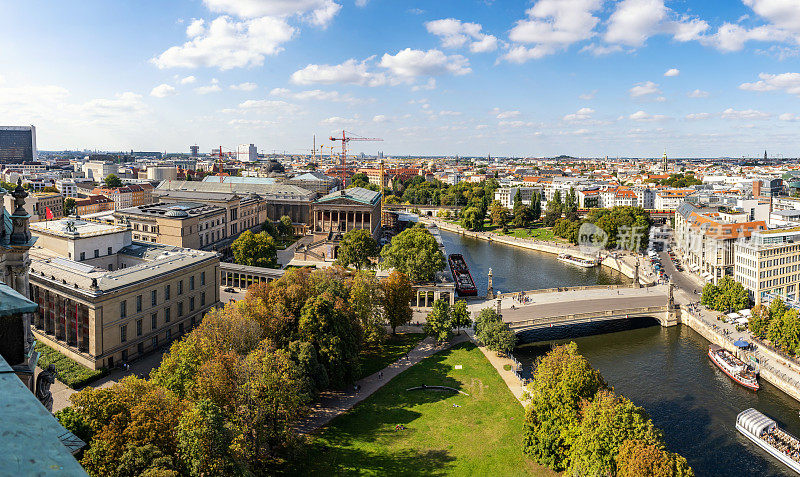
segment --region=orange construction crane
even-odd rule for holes
[[[347,143],[351,141],[383,141],[383,139],[377,138],[365,138],[343,130],[341,137],[330,136],[330,141],[341,141],[342,145],[342,150],[340,160],[342,179],[342,188],[345,189],[346,177],[346,163]]]

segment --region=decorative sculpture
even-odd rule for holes
[[[36,397],[45,407],[48,411],[52,412],[53,398],[49,387],[54,383],[57,376],[54,364],[50,364],[47,369],[40,372],[36,379]]]

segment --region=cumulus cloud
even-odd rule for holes
[[[535,5],[526,11],[527,18],[518,21],[512,29],[508,38],[515,43],[502,58],[508,61],[518,63],[522,63],[531,59],[541,58],[565,49],[575,43],[589,39],[595,35],[594,29],[600,20],[594,15],[600,8],[602,4],[601,0],[539,0]]]
[[[241,21],[237,21],[227,16],[220,16],[206,25],[202,20],[194,21],[187,29],[188,40],[183,45],[171,47],[151,60],[160,69],[180,67],[186,68],[213,67],[223,70],[242,67],[262,65],[266,56],[272,56],[283,50],[282,45],[292,39],[296,30],[282,18],[264,17]]]
[[[196,82],[196,78],[192,74],[181,79],[180,82],[181,85],[190,84],[192,84]]]
[[[675,77],[679,76],[680,72],[680,70],[676,68],[672,68],[668,70],[664,73],[665,78],[666,77]]]
[[[342,94],[337,91],[325,91],[318,89],[294,92],[285,88],[276,88],[270,91],[270,95],[289,98],[302,101],[325,101],[354,104],[366,102],[347,94]]]
[[[800,121],[800,116],[797,115],[793,113],[784,113],[780,115],[778,119],[782,121]]]
[[[644,111],[640,110],[630,115],[629,119],[637,121],[661,121],[667,119],[667,116],[658,114],[654,115],[649,114]]]
[[[297,105],[280,100],[255,100],[251,99],[240,103],[239,104],[237,109],[223,110],[223,112],[230,113],[246,113],[250,112],[260,114],[296,114],[301,111]]]
[[[696,89],[686,94],[690,98],[707,98],[710,94],[709,92],[698,89]]]
[[[515,118],[521,116],[521,112],[517,110],[501,110],[498,108],[493,108],[492,112],[496,117],[498,119],[506,119]]]
[[[391,119],[386,116],[387,115],[375,115],[372,120],[376,123],[385,123],[390,121]]]
[[[686,115],[686,119],[691,120],[699,120],[711,118],[713,116],[709,113],[692,113]]]
[[[470,73],[469,61],[461,55],[446,55],[439,50],[434,49],[425,51],[407,48],[394,55],[384,54],[378,65],[387,69],[397,77],[411,79],[421,76],[438,76],[447,74],[462,75]]]
[[[328,65],[310,64],[302,69],[295,72],[291,75],[291,82],[297,84],[305,85],[314,84],[352,84],[362,86],[380,86],[387,83],[386,76],[382,73],[370,72],[367,62],[372,59],[372,57],[360,62],[354,59],[350,59],[338,65]]]
[[[470,51],[477,53],[494,51],[497,47],[498,42],[496,37],[483,33],[481,25],[476,23],[462,22],[454,18],[448,18],[427,22],[425,25],[428,32],[439,37],[443,48],[461,48],[469,43]]]
[[[800,95],[800,73],[791,73],[775,74],[761,73],[759,76],[759,81],[750,83],[744,83],[739,86],[741,90],[762,92],[769,91],[783,91],[789,94],[796,95]]]
[[[204,4],[212,11],[232,15],[245,19],[263,17],[271,17],[282,18],[296,16],[312,24],[325,27],[341,9],[341,5],[331,0],[204,0]]]
[[[157,86],[152,89],[150,93],[150,96],[161,98],[172,95],[176,93],[176,89],[172,86],[168,84],[164,83]]]
[[[759,120],[768,119],[770,116],[770,114],[760,111],[751,109],[743,110],[736,110],[732,108],[728,108],[721,113],[721,117],[725,119],[734,119],[755,120]]]
[[[82,112],[91,117],[99,119],[106,118],[123,114],[134,114],[143,112],[147,109],[146,105],[142,102],[142,96],[132,92],[125,92],[115,95],[115,99],[94,99],[83,104],[80,108]]]
[[[662,93],[659,89],[659,85],[651,81],[646,82],[638,83],[633,87],[629,91],[631,98],[639,98],[647,96]]]
[[[246,82],[238,84],[230,85],[229,88],[233,90],[242,91],[252,91],[258,88],[258,85],[254,83],[250,82]]]
[[[362,121],[356,117],[357,118],[345,118],[337,116],[333,116],[335,117],[330,117],[320,121],[320,124],[325,125],[355,125],[362,124]]]
[[[579,121],[586,120],[590,119],[595,110],[585,107],[580,109],[575,113],[565,115],[563,119],[566,121]]]

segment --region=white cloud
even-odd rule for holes
[[[585,46],[581,50],[582,53],[586,52],[590,53],[595,56],[603,56],[614,53],[619,52],[624,50],[620,45],[604,45],[593,43],[590,44]]]
[[[213,12],[229,14],[242,18],[274,17],[281,18],[297,16],[310,23],[325,27],[341,9],[341,5],[336,3],[332,0],[204,0],[204,4]]]
[[[214,67],[224,70],[241,67],[262,65],[266,56],[272,56],[283,50],[282,45],[292,39],[296,30],[282,18],[264,17],[243,21],[236,21],[227,16],[222,16],[209,23],[207,27],[201,23],[198,27],[194,21],[187,29],[187,35],[190,39],[181,46],[173,46],[151,60],[159,68],[167,68],[182,67],[186,68],[207,67]]]
[[[384,54],[378,65],[387,69],[399,78],[410,80],[420,76],[438,76],[446,74],[463,75],[470,73],[469,61],[461,55],[446,55],[439,50],[434,49],[425,51],[407,48],[394,55]]]
[[[593,100],[596,95],[598,91],[597,89],[593,90],[593,91],[579,95],[579,99],[586,100]]]
[[[413,86],[411,91],[427,91],[434,90],[436,87],[437,83],[435,78],[429,78],[427,82],[428,83]]]
[[[628,119],[639,121],[661,121],[669,118],[664,115],[652,115],[640,110],[630,115]]]
[[[585,107],[580,109],[575,113],[565,115],[563,119],[566,121],[579,121],[586,120],[590,119],[595,110]]]
[[[350,59],[338,65],[326,65],[310,64],[302,69],[295,72],[291,75],[291,83],[306,85],[311,84],[336,84],[340,83],[374,87],[383,85],[387,83],[387,79],[385,75],[381,73],[369,72],[367,63],[371,58],[366,60],[359,62],[354,59]]]
[[[188,84],[192,84],[196,82],[196,80],[195,76],[191,75],[185,77],[180,80],[180,84],[183,85]]]
[[[549,55],[565,49],[573,44],[590,38],[595,35],[594,29],[600,20],[593,14],[601,8],[602,0],[538,0],[535,5],[526,11],[527,18],[518,21],[509,34],[510,40],[518,44],[511,47],[503,58],[509,61],[519,63]],[[534,45],[531,49],[519,44]]]
[[[686,94],[690,98],[705,98],[709,97],[710,93],[699,89],[696,89]]]
[[[793,113],[784,113],[779,116],[779,120],[784,121],[800,121],[800,116],[797,115]]]
[[[702,38],[701,41],[705,44],[711,45],[721,51],[726,52],[740,51],[748,41],[774,42],[784,42],[792,39],[792,35],[771,25],[764,25],[748,29],[739,25],[726,22],[720,26],[715,34]]]
[[[389,119],[386,115],[375,115],[372,120],[376,123],[385,123],[390,121],[390,117]]]
[[[638,83],[633,87],[629,91],[631,98],[638,98],[650,95],[658,94],[662,93],[661,92],[658,87],[659,85],[651,81],[646,81],[648,82]]]
[[[439,37],[443,48],[459,48],[463,47],[469,43],[470,51],[477,53],[494,51],[497,47],[497,38],[492,35],[487,35],[482,32],[482,25],[475,23],[462,22],[454,18],[448,18],[427,22],[425,25],[428,32]]]
[[[768,20],[779,28],[796,34],[800,34],[800,4],[792,0],[743,0],[743,3],[753,9],[755,13]]]
[[[673,39],[680,42],[698,40],[709,27],[705,21],[685,16],[680,16],[664,5],[664,0],[624,0],[616,4],[616,8],[609,18],[607,30],[604,35],[604,40],[609,43],[626,45],[632,47],[642,47],[649,37],[659,34],[667,34],[672,35]]]
[[[710,118],[713,116],[709,113],[692,113],[686,115],[686,119],[691,120],[701,120]]]
[[[233,90],[242,91],[252,91],[258,88],[258,85],[254,83],[250,82],[246,82],[238,84],[230,85],[229,88]]]
[[[761,73],[759,76],[760,80],[752,83],[744,83],[739,86],[740,89],[748,91],[755,91],[760,92],[780,90],[793,95],[800,95],[800,73],[791,73],[775,74]]]
[[[497,119],[507,119],[519,117],[521,114],[521,112],[517,110],[509,110],[503,111],[498,108],[494,108],[491,113],[495,115]]]
[[[675,68],[672,68],[668,70],[664,73],[665,78],[666,77],[675,77],[679,76],[680,72],[679,69]]]
[[[159,85],[155,87],[151,90],[150,95],[151,96],[159,98],[163,98],[167,96],[172,95],[176,93],[176,89],[172,86],[168,84],[164,83]]]
[[[320,124],[325,125],[355,125],[362,124],[361,120],[357,118],[345,118],[337,116],[333,116],[335,117],[330,117],[320,121]]]
[[[342,94],[337,91],[325,91],[318,89],[294,92],[285,88],[276,88],[270,91],[270,96],[276,96],[290,98],[303,101],[325,101],[354,104],[366,102],[364,100],[355,98],[348,94]]]
[[[516,128],[529,127],[533,127],[535,123],[531,122],[526,122],[518,120],[514,121],[501,121],[497,124],[502,127]]]
[[[147,109],[146,105],[142,102],[142,96],[131,92],[125,92],[116,95],[114,99],[94,99],[83,104],[80,108],[82,112],[90,117],[99,119],[106,118],[123,114],[134,114],[143,112]]]
[[[215,78],[211,80],[211,84],[206,86],[202,86],[194,88],[195,93],[202,95],[219,92],[223,89],[218,85],[219,81]]]
[[[250,112],[264,114],[297,114],[300,110],[299,106],[280,100],[246,100],[238,105],[237,109],[222,111],[225,112],[235,113]]]
[[[742,119],[747,120],[760,119],[768,119],[770,116],[770,114],[760,111],[751,109],[745,110],[734,110],[733,108],[729,108],[722,112],[721,117],[725,119]]]

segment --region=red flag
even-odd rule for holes
[[[45,216],[46,220],[49,220],[54,218],[54,216],[50,208],[46,206],[45,211]]]

